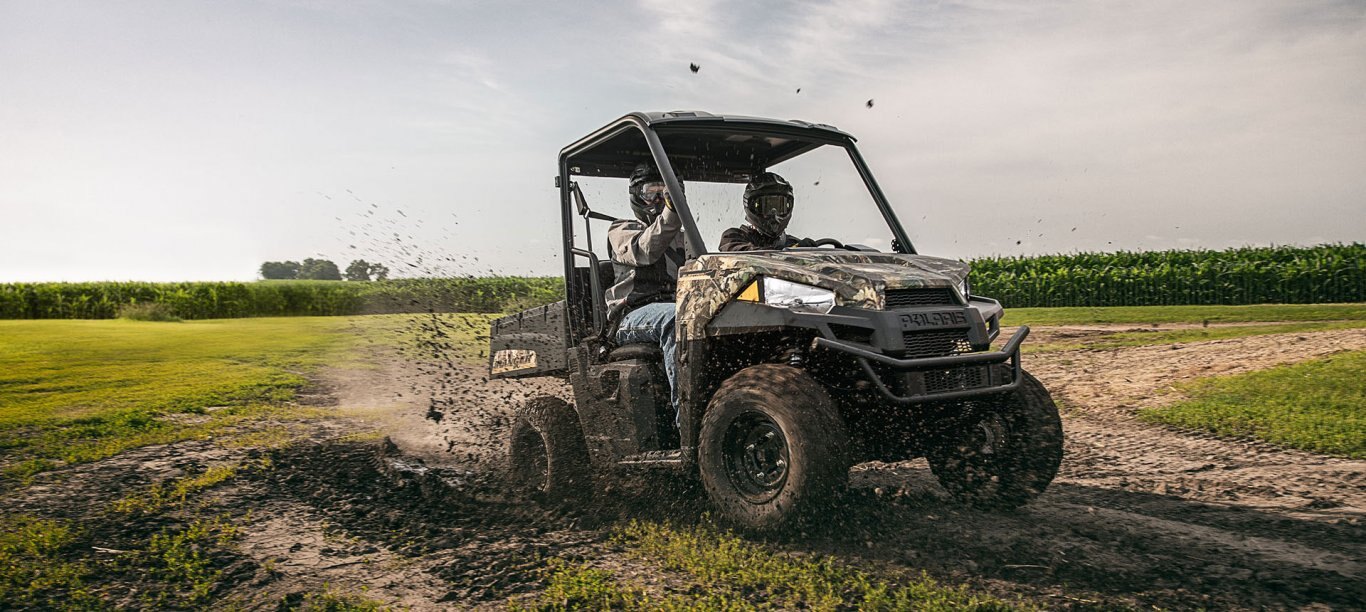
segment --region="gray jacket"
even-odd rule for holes
[[[624,303],[628,307],[660,301],[672,301],[678,268],[686,259],[681,219],[672,208],[665,207],[661,215],[648,225],[636,219],[621,219],[614,222],[608,230],[608,244],[615,273],[615,284],[606,291],[605,298],[609,311]]]

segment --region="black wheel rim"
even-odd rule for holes
[[[548,450],[540,434],[533,430],[522,433],[518,440],[519,474],[522,486],[533,492],[544,493],[548,487]]]
[[[952,447],[954,454],[947,459],[959,466],[964,483],[969,489],[984,493],[981,489],[985,487],[989,490],[1004,467],[1002,462],[1006,460],[1008,430],[1004,419],[997,413],[986,413],[964,424],[957,434],[956,442]]]
[[[1000,415],[993,413],[986,415],[974,424],[970,429],[967,437],[969,450],[977,456],[985,458],[995,458],[1005,452],[1007,442],[1006,425]]]
[[[786,483],[790,459],[787,441],[780,427],[767,415],[752,411],[743,413],[734,419],[726,429],[722,446],[723,459],[729,480],[747,500],[753,503],[764,503],[776,497]]]

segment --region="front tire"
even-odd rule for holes
[[[1058,410],[1046,388],[1030,374],[1023,373],[1024,379],[1015,391],[994,401],[978,402],[943,428],[928,454],[931,469],[945,489],[960,502],[979,507],[994,508],[1012,508],[1020,506],[1041,494],[1056,476],[1063,454],[1063,434]]]
[[[723,518],[740,526],[760,530],[775,529],[829,501],[847,483],[849,463],[847,454],[848,438],[844,425],[824,389],[804,371],[786,365],[764,364],[743,369],[724,382],[713,397],[702,420],[699,444],[700,477],[707,493]]]
[[[512,485],[552,504],[586,499],[592,493],[591,470],[587,449],[576,412],[565,401],[549,396],[541,396],[532,399],[519,408],[510,430],[509,459],[509,479]]]

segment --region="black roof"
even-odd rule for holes
[[[699,111],[632,112],[564,148],[560,153],[571,174],[610,177],[627,177],[637,163],[653,161],[642,128],[656,133],[677,174],[684,180],[719,182],[745,182],[754,173],[827,144],[853,144],[854,137],[831,126],[796,120],[784,120],[734,115],[720,115]]]

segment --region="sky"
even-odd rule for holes
[[[822,122],[852,133],[920,252],[947,257],[1366,241],[1366,1],[1100,2],[745,2],[643,0],[635,2],[319,2],[89,2],[0,0],[0,282],[110,280],[251,280],[264,260],[379,260],[399,274],[558,274],[562,270],[555,165],[560,148],[629,111],[690,109]],[[604,186],[594,198],[626,197]]]

